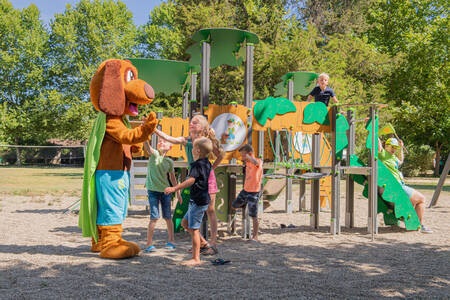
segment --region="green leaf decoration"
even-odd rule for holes
[[[347,148],[348,144],[348,141],[346,132],[349,128],[349,125],[346,118],[341,114],[338,114],[336,120],[336,153],[340,153],[337,155],[338,159],[342,159],[342,153],[343,149]]]
[[[288,99],[281,97],[276,98],[274,97],[269,97],[263,100],[257,100],[253,112],[254,116],[258,123],[264,126],[268,119],[273,119],[277,115],[283,115],[289,112],[295,112],[296,108],[294,104]]]
[[[372,149],[372,119],[369,119],[365,127],[369,132],[366,142],[366,148],[368,149]],[[375,153],[378,153],[378,133],[379,129],[378,124],[378,116],[376,116],[375,121]]]
[[[311,103],[306,106],[304,112],[304,114],[303,123],[308,124],[310,124],[316,122],[323,125],[330,125],[330,121],[329,119],[327,106],[324,103],[320,102],[314,102],[316,103]]]

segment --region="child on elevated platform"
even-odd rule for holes
[[[234,209],[244,207],[246,204],[249,211],[249,216],[252,217],[253,225],[252,241],[258,241],[258,233],[259,225],[257,216],[259,196],[261,188],[263,169],[263,165],[261,159],[255,158],[253,149],[251,145],[247,144],[242,146],[239,151],[243,162],[245,162],[245,173],[244,188],[239,194],[237,198],[233,201],[232,206]]]
[[[312,90],[308,96],[307,101],[311,101],[314,96],[315,102],[323,102],[327,107],[331,97],[334,103],[339,103],[333,90],[329,86],[328,88],[329,75],[326,73],[321,73],[318,78],[318,85]]]
[[[167,249],[175,249],[174,240],[174,226],[171,217],[171,199],[170,195],[165,195],[164,190],[169,186],[168,175],[169,175],[172,185],[177,185],[177,182],[174,171],[174,164],[172,160],[164,155],[170,150],[172,145],[168,142],[162,139],[160,139],[157,145],[157,150],[153,149],[146,140],[144,147],[150,156],[148,166],[147,176],[145,185],[148,191],[148,198],[150,209],[150,220],[147,231],[147,241],[145,253],[157,251],[153,243],[153,235],[156,224],[160,217],[160,211],[159,207],[161,203],[162,215],[167,224],[168,236],[168,241],[165,247]],[[178,201],[183,202],[179,191],[177,194]]]
[[[383,147],[380,139],[379,138],[378,143],[379,158],[390,171],[395,178],[397,179],[408,196],[416,212],[418,217],[421,224],[421,228],[420,232],[425,233],[432,233],[432,230],[427,227],[423,225],[423,218],[425,207],[425,196],[418,191],[406,185],[402,174],[399,170],[399,166],[403,163],[404,156],[403,151],[403,143],[401,140],[399,141],[395,138],[389,138],[385,144],[385,150]],[[399,150],[399,157],[397,157],[395,153]]]

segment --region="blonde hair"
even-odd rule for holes
[[[212,147],[222,153],[224,151],[222,146],[220,142],[217,138],[214,130],[210,125],[206,117],[202,115],[195,115],[192,119],[197,118],[202,128],[202,132],[201,135],[209,139],[212,143]]]
[[[212,151],[213,147],[212,143],[210,139],[206,137],[201,137],[197,139],[196,139],[193,144],[195,148],[197,146],[200,151],[200,158],[203,158],[208,156]]]
[[[324,77],[328,79],[328,81],[330,77],[329,76],[327,73],[322,73],[317,77],[319,78]]]

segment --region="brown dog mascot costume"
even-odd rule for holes
[[[131,165],[131,152],[137,152],[142,148],[142,144],[153,132],[157,124],[157,120],[153,111],[141,126],[131,130],[125,116],[129,115],[138,115],[138,106],[151,103],[154,97],[154,92],[151,86],[142,80],[137,79],[137,69],[127,60],[112,59],[102,62],[91,81],[90,88],[91,101],[95,108],[99,112],[90,135],[85,160],[82,198],[80,210],[79,223],[84,236],[92,237],[92,244],[91,251],[100,252],[100,256],[106,258],[123,258],[135,256],[139,253],[140,249],[136,244],[122,239],[122,224],[126,214],[129,197],[129,187],[130,181],[129,172]]]

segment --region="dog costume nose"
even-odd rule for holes
[[[153,99],[154,99],[154,91],[152,87],[148,84],[145,84],[144,87],[145,94],[146,94],[148,98]]]

